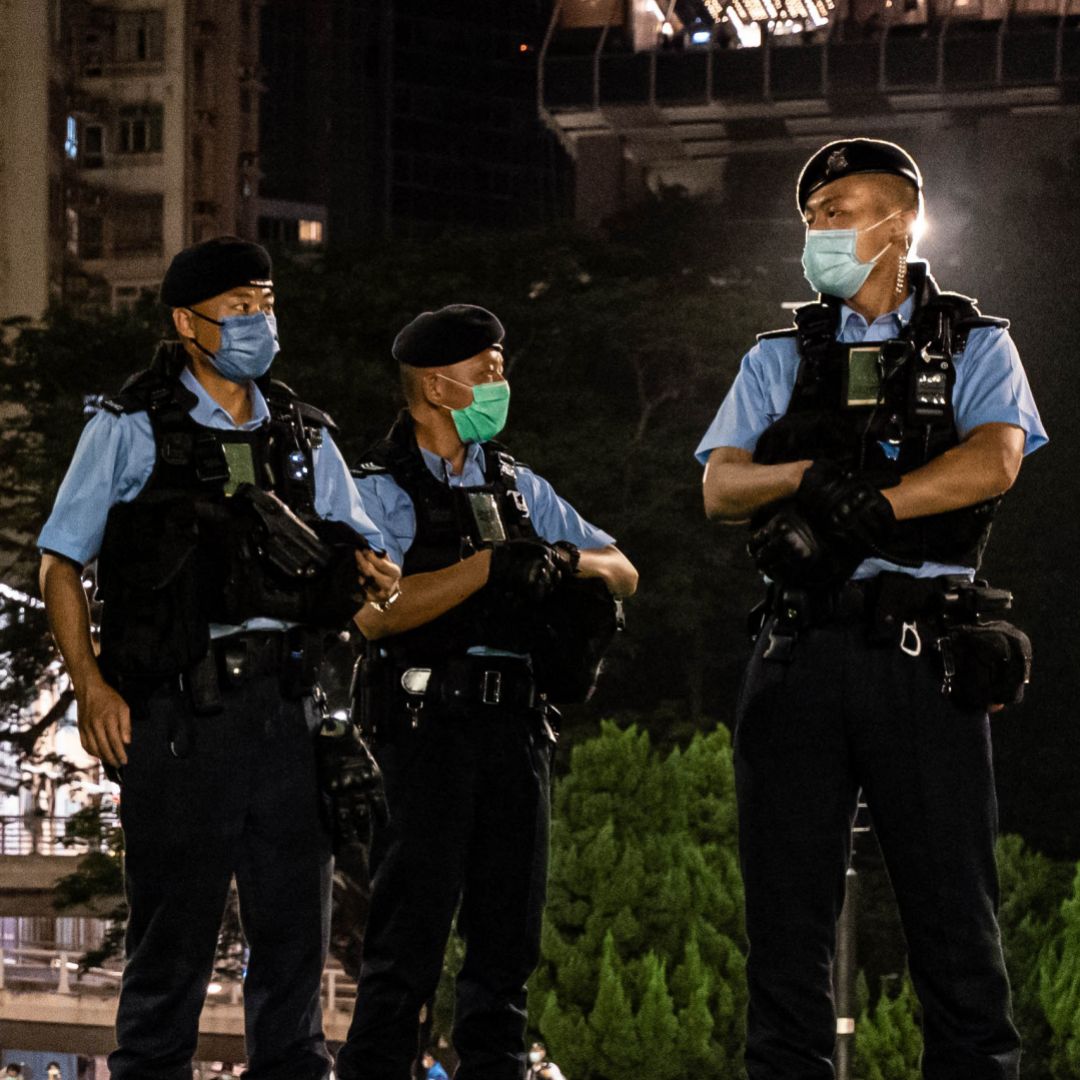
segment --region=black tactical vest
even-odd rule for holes
[[[914,262],[909,266],[916,299],[913,317],[901,336],[884,342],[843,343],[836,340],[841,301],[828,296],[795,310],[795,327],[762,335],[758,338],[795,337],[801,361],[787,412],[762,433],[752,459],[763,464],[825,459],[836,462],[884,488],[960,443],[951,401],[955,377],[954,358],[964,350],[969,332],[978,327],[1008,327],[1008,321],[981,315],[972,298],[940,291],[923,263]],[[887,554],[900,559],[979,567],[999,498],[968,507],[899,523]]]
[[[474,487],[453,487],[435,477],[426,465],[416,441],[414,423],[408,411],[402,411],[387,437],[370,449],[352,475],[359,478],[387,473],[411,498],[416,518],[416,536],[404,559],[403,577],[443,569],[478,551],[483,546],[495,540],[536,537],[525,500],[516,483],[515,460],[496,442],[483,443],[485,484]],[[536,634],[531,622],[519,609],[509,610],[486,587],[433,621],[398,635],[381,639],[379,645],[404,666],[431,666],[443,659],[464,654],[470,648],[478,646],[527,653]]]
[[[258,381],[270,411],[270,421],[253,431],[218,430],[198,425],[188,414],[197,399],[178,379],[187,357],[178,343],[162,343],[150,367],[134,375],[115,398],[101,398],[100,406],[116,414],[147,412],[157,450],[152,475],[135,499],[111,507],[98,560],[98,594],[103,603],[101,621],[101,658],[104,671],[119,676],[171,676],[187,670],[208,652],[210,623],[237,624],[258,616],[299,621],[304,607],[303,585],[266,588],[268,574],[244,540],[250,524],[229,501],[238,483],[247,482],[274,493],[304,522],[315,523],[313,450],[321,444],[323,427],[335,429],[328,415],[299,401],[286,385],[266,379]]]

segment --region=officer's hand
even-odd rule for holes
[[[801,584],[812,578],[824,555],[823,545],[813,526],[797,508],[789,504],[784,506],[763,526],[752,533],[747,544],[747,549],[760,572],[771,579],[786,584]]]
[[[385,554],[378,554],[369,549],[355,551],[356,562],[366,599],[378,603],[384,603],[397,591],[401,576],[401,569]]]
[[[114,768],[128,764],[125,746],[131,742],[131,723],[129,706],[119,694],[103,680],[99,679],[90,684],[76,690],[78,725],[82,745],[86,751]]]
[[[493,545],[488,580],[488,588],[509,598],[531,604],[541,603],[569,570],[570,557],[539,539],[514,539]]]
[[[824,539],[851,554],[865,556],[873,554],[887,557],[887,547],[896,529],[896,519],[888,499],[867,479],[858,477],[827,461],[816,461],[805,473],[796,494],[796,502],[799,508],[820,531]]]
[[[372,753],[354,725],[350,723],[341,731],[323,729],[316,737],[316,757],[321,789],[325,803],[335,856],[350,850],[367,849],[371,841],[372,819],[384,825],[390,816],[381,771]]]

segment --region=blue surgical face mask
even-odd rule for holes
[[[276,316],[270,313],[256,312],[249,315],[229,316],[219,322],[189,308],[190,313],[221,328],[219,349],[212,353],[194,339],[190,339],[206,356],[223,377],[238,384],[243,384],[265,374],[279,350]]]
[[[855,295],[866,281],[877,262],[891,245],[887,244],[870,260],[864,263],[855,255],[858,236],[875,228],[903,212],[899,210],[863,229],[807,230],[802,262],[805,278],[816,292],[846,300]]]

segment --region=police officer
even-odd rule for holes
[[[510,389],[503,372],[503,326],[490,311],[471,305],[453,305],[418,315],[398,335],[393,345],[408,406],[357,472],[359,489],[393,559],[403,564],[401,599],[381,613],[364,610],[357,619],[374,655],[360,677],[371,700],[365,711],[386,785],[390,824],[375,834],[372,896],[354,1019],[335,1066],[342,1080],[406,1080],[417,1051],[418,1013],[435,992],[455,908],[467,951],[457,983],[454,1034],[459,1080],[519,1080],[524,1071],[525,983],[538,960],[548,852],[550,754],[554,738],[537,673],[530,661],[530,618],[560,580],[600,579],[614,595],[630,595],[638,574],[607,533],[589,524],[542,479],[492,441],[506,422]]]
[[[38,543],[42,551],[41,586],[50,622],[76,692],[81,743],[121,780],[128,918],[125,968],[117,1017],[117,1047],[108,1060],[112,1077],[190,1077],[199,1019],[213,967],[222,912],[234,876],[249,950],[244,989],[249,1074],[324,1078],[331,1067],[321,1028],[320,980],[328,942],[330,840],[321,822],[313,746],[319,715],[312,705],[320,631],[345,625],[365,599],[388,599],[399,575],[358,497],[326,416],[266,376],[278,348],[270,258],[259,245],[224,236],[185,249],[172,260],[160,289],[180,340],[162,343],[153,361],[89,420]],[[95,653],[80,571],[97,556],[101,605],[100,656]]]
[[[752,519],[751,551],[771,583],[767,610],[736,709],[735,761],[748,938],[749,1009],[746,1060],[751,1080],[831,1077],[836,1026],[829,978],[859,788],[865,794],[894,887],[908,944],[910,972],[924,1012],[924,1075],[939,1080],[1018,1077],[1019,1052],[996,919],[995,802],[986,704],[943,696],[942,665],[933,648],[938,615],[975,574],[998,499],[1014,482],[1023,456],[1047,440],[1005,321],[983,317],[967,297],[941,292],[911,249],[922,207],[922,177],[912,157],[894,143],[848,138],[825,146],[811,157],[797,181],[797,205],[807,227],[802,265],[820,301],[797,310],[795,328],[764,335],[745,356],[733,385],[699,447],[707,516],[729,523]]]

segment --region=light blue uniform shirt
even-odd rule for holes
[[[523,496],[534,528],[540,538],[548,542],[567,541],[582,549],[595,549],[615,543],[609,534],[585,521],[570,504],[558,496],[550,484],[524,465],[516,464],[517,485]],[[382,473],[357,479],[356,484],[363,502],[383,536],[389,557],[401,565],[416,535],[416,518],[411,498],[389,474]],[[471,443],[467,445],[465,465],[460,475],[451,472],[451,463],[432,452],[420,447],[426,465],[434,476],[454,487],[482,486],[485,482],[483,452],[480,444]]]
[[[1024,454],[1033,452],[1048,441],[1017,350],[1007,330],[984,326],[970,331],[964,351],[953,358],[956,376],[952,399],[957,430],[961,439],[980,425],[998,422],[1016,425],[1025,432]],[[722,446],[753,451],[761,434],[787,411],[799,368],[798,346],[794,336],[760,340],[743,358],[734,382],[694,455],[704,466],[712,450]],[[845,303],[840,310],[838,340],[847,343],[873,342],[898,337],[909,323],[914,310],[914,294],[910,294],[898,308],[868,323]],[[884,570],[901,571],[921,577],[963,573],[971,575],[972,568],[928,562],[917,568],[905,568],[877,558],[864,561],[856,570],[854,578],[872,577]]]
[[[516,484],[523,497],[534,529],[540,538],[550,543],[567,541],[584,550],[601,548],[616,542],[609,534],[585,521],[570,504],[558,496],[550,484],[523,465],[516,464]],[[383,535],[389,557],[401,566],[416,536],[416,516],[411,498],[389,474],[375,474],[355,480],[364,503]],[[434,476],[453,487],[473,487],[485,484],[483,451],[480,444],[470,442],[467,446],[465,464],[460,474],[453,474],[449,461],[421,447],[424,462]],[[521,655],[474,645],[467,652],[484,655]]]
[[[39,549],[63,555],[83,566],[94,559],[100,550],[109,511],[115,503],[132,501],[149,481],[155,463],[156,447],[149,416],[145,411],[119,415],[101,409],[87,423],[58,493],[50,516],[36,541]],[[375,549],[384,550],[383,537],[366,512],[345,461],[325,428],[322,446],[313,452],[316,513],[323,518],[347,523]],[[257,386],[250,384],[252,418],[237,426],[226,410],[211,397],[187,367],[180,373],[180,382],[198,398],[188,415],[200,426],[222,430],[256,430],[270,419],[269,407]],[[258,617],[245,623],[243,629],[279,629],[288,624]],[[213,636],[236,631],[239,627],[213,626]]]

